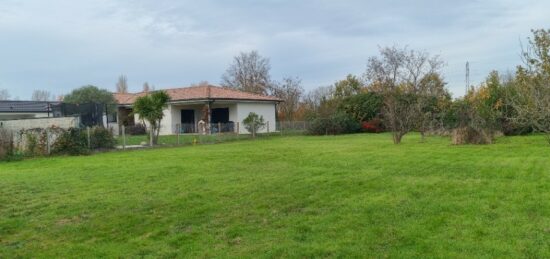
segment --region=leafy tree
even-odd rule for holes
[[[153,144],[157,144],[160,132],[161,122],[164,116],[163,110],[168,106],[168,102],[170,101],[170,97],[167,92],[161,90],[148,94],[144,96],[138,97],[134,103],[133,110],[134,114],[138,114],[140,119],[148,121],[151,127],[151,131],[153,136],[152,140]]]
[[[269,72],[271,67],[269,59],[263,57],[256,51],[252,51],[247,53],[242,52],[237,56],[235,56],[233,62],[222,77],[221,86],[233,88],[248,92],[259,94],[268,94],[272,85]]]
[[[99,89],[98,87],[91,85],[87,85],[74,90],[70,93],[64,96],[63,101],[69,103],[77,104],[90,103],[113,104],[117,103],[114,98],[112,93],[105,89]]]
[[[263,116],[257,114],[253,112],[250,112],[248,116],[243,120],[243,123],[248,132],[252,133],[252,136],[255,137],[257,132],[265,127],[266,124],[264,120]]]
[[[360,79],[353,75],[349,74],[350,75],[347,75],[346,79],[336,82],[334,86],[335,91],[334,94],[336,98],[340,98],[340,99],[352,96],[360,93],[364,91],[365,89],[364,85],[363,84]]]
[[[383,96],[377,93],[373,92],[369,92],[365,93],[361,93],[350,96],[344,99],[340,105],[339,109],[350,115],[354,119],[358,122],[368,121],[380,115],[382,109],[383,103]]]

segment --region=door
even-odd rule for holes
[[[195,133],[195,114],[194,110],[190,109],[184,109],[182,110],[181,111],[181,133]]]
[[[230,124],[229,117],[229,108],[214,108],[216,109],[212,109],[212,113],[211,120],[212,124],[211,129],[212,129],[212,133],[223,132],[228,132],[233,131],[233,126],[231,122]]]

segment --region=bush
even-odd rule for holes
[[[91,129],[90,136],[90,143],[91,149],[109,149],[114,148],[115,144],[116,144],[116,140],[115,140],[111,130],[103,127],[95,127]]]
[[[55,142],[52,146],[52,154],[58,154],[79,155],[88,154],[89,152],[87,145],[87,138],[86,134],[83,130],[75,128],[71,128],[59,135]]]
[[[253,112],[250,112],[248,116],[243,120],[244,127],[246,128],[248,132],[252,133],[253,135],[265,127],[266,124],[263,117]]]
[[[325,118],[321,118],[319,117],[311,119],[309,126],[307,130],[309,134],[318,135],[334,135],[341,134],[356,133],[360,131],[361,125],[354,118],[349,115],[345,113],[340,112]]]
[[[379,133],[383,131],[383,124],[381,120],[376,118],[369,121],[362,122],[361,127],[363,131],[371,133]]]
[[[5,160],[12,156],[14,152],[13,142],[11,133],[7,130],[2,128],[0,128],[0,160]]]
[[[147,133],[147,131],[145,125],[141,124],[138,124],[134,125],[125,127],[125,133],[129,135],[146,135]]]
[[[453,130],[452,137],[452,143],[456,145],[473,144],[490,144],[493,142],[494,136],[492,131],[483,129],[477,130],[471,127],[462,127]]]

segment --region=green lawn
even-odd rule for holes
[[[550,149],[541,136],[501,138],[492,146],[451,146],[449,139],[434,137],[420,144],[418,135],[406,136],[402,145],[393,145],[388,134],[374,135],[355,135],[322,137],[300,136],[271,138],[220,144],[106,153],[83,157],[55,157],[0,164],[0,258],[27,257],[79,258],[84,257],[331,257],[429,257],[513,257],[550,258]]]

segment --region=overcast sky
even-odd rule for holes
[[[465,87],[465,62],[470,61],[472,83],[478,83],[493,69],[505,72],[519,64],[520,41],[529,36],[531,28],[548,28],[550,24],[550,1],[521,1],[513,0],[491,1],[442,1],[436,0],[414,1],[352,1],[244,0],[240,1],[124,0],[0,0],[0,89],[7,89],[14,98],[29,99],[34,89],[46,89],[57,95],[69,93],[71,89],[84,85],[91,84],[114,91],[117,78],[121,73],[127,76],[131,91],[140,91],[145,80],[159,88],[179,87],[204,81],[219,85],[221,76],[236,54],[242,51],[256,50],[271,60],[273,79],[279,80],[284,76],[297,76],[301,78],[306,89],[329,85],[351,73],[361,75],[365,70],[368,57],[377,54],[378,46],[390,46],[396,44],[440,55],[447,62],[444,75],[455,97],[462,95]]]

